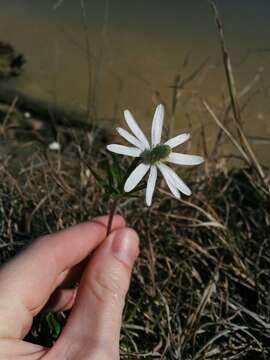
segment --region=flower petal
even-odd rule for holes
[[[190,138],[190,134],[188,133],[184,133],[170,139],[166,142],[165,141],[165,145],[169,145],[172,149],[173,148],[184,143],[185,142]]]
[[[107,146],[107,150],[108,150],[115,153],[119,154],[124,155],[135,157],[139,157],[141,154],[143,152],[139,149],[134,147],[130,147],[116,144],[112,144]]]
[[[163,167],[167,169],[166,170],[171,178],[172,181],[177,189],[181,191],[184,194],[188,196],[189,196],[193,193],[192,192],[190,189],[184,182],[176,173],[174,170],[173,170],[168,166],[164,164],[163,163]]]
[[[180,194],[178,190],[173,182],[169,173],[167,170],[166,166],[163,164],[161,163],[157,165],[163,176],[169,188],[172,193],[176,198],[180,198]]]
[[[200,156],[194,155],[183,154],[177,153],[172,152],[169,156],[167,161],[171,162],[172,163],[182,165],[198,165],[204,162],[204,158]]]
[[[135,120],[133,116],[128,109],[124,111],[124,116],[127,124],[133,133],[139,140],[140,142],[144,144],[145,148],[149,149],[150,147],[149,143],[143,132]]]
[[[163,105],[161,104],[159,104],[156,108],[153,119],[152,125],[151,138],[152,146],[158,145],[160,143],[161,139],[162,129],[163,128],[164,112],[165,110]]]
[[[141,142],[134,136],[124,129],[119,127],[118,126],[117,130],[120,136],[121,136],[130,143],[143,151],[144,150],[146,149],[145,145]]]
[[[125,192],[129,192],[135,188],[150,168],[150,165],[147,165],[142,163],[136,167],[131,173],[126,181],[124,186],[124,190]]]
[[[153,165],[152,164],[150,171],[150,173],[148,179],[146,191],[146,202],[147,206],[150,206],[152,202],[152,199],[154,191],[157,178],[157,167]]]

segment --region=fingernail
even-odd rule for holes
[[[116,232],[115,231],[114,238],[112,244],[112,251],[115,257],[119,260],[127,265],[127,266],[132,267],[138,255],[139,251],[138,246],[139,248],[139,241],[138,236],[134,230],[130,229],[123,229],[125,230],[120,230]]]

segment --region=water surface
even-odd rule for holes
[[[199,129],[202,121],[206,122],[209,144],[214,135],[213,126],[208,116],[202,112],[199,97],[205,98],[218,113],[228,96],[218,41],[212,11],[207,1],[199,0],[178,0],[162,1],[158,0],[138,1],[110,0],[85,1],[88,32],[92,56],[90,61],[94,67],[94,79],[92,83],[98,115],[109,119],[115,112],[120,119],[122,109],[128,108],[134,111],[138,119],[142,120],[145,128],[149,127],[157,90],[170,109],[172,91],[170,87],[176,74],[180,73],[183,78],[187,77],[204,62],[206,63],[202,70],[185,88],[181,95],[177,110],[176,129],[184,129],[191,126],[195,132]],[[80,1],[1,0],[0,27],[1,39],[12,43],[20,51],[24,53],[28,61],[23,75],[11,83],[27,94],[77,108],[85,108],[87,103],[88,81],[88,67],[84,29]],[[222,17],[227,43],[232,58],[239,91],[244,91],[241,104],[249,103],[243,113],[247,134],[255,136],[270,137],[269,115],[270,111],[269,92],[270,29],[269,25],[270,11],[270,2],[266,0],[221,0],[217,2]],[[263,163],[269,161],[269,146],[260,141],[255,147]]]

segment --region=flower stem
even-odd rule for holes
[[[116,198],[112,203],[110,210],[109,217],[109,219],[107,229],[107,237],[110,234],[112,225],[113,218],[115,214],[118,202]]]

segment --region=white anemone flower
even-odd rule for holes
[[[171,192],[176,198],[180,198],[180,192],[188,196],[192,193],[190,189],[176,173],[165,163],[170,163],[180,165],[199,165],[205,160],[200,156],[177,153],[172,150],[187,141],[190,137],[190,133],[183,133],[162,143],[161,139],[165,109],[163,105],[159,104],[156,109],[154,114],[151,133],[151,145],[128,109],[124,111],[125,120],[132,133],[129,132],[122,128],[117,128],[118,133],[133,146],[127,146],[116,144],[107,145],[108,150],[118,154],[141,158],[141,162],[131,173],[127,179],[124,186],[125,193],[133,190],[147,173],[149,170],[149,173],[146,190],[146,204],[150,207],[156,183],[158,170],[161,172]]]

